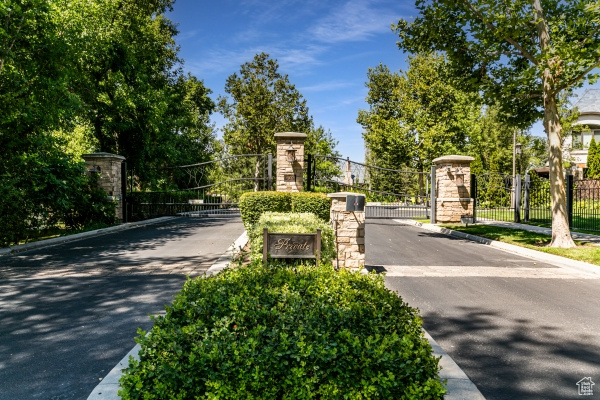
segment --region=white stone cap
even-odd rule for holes
[[[103,158],[114,158],[118,159],[125,160],[125,157],[123,156],[105,152],[96,152],[98,153],[84,154],[81,157],[85,160],[88,158],[92,159]]]
[[[448,155],[450,156],[446,156],[435,158],[432,162],[436,164],[446,163],[459,162],[471,162],[475,160],[474,157],[469,156],[453,155]]]
[[[278,132],[280,133],[275,133],[274,137],[278,139],[281,138],[303,139],[307,139],[307,134],[303,133],[295,132]]]
[[[364,194],[351,192],[338,192],[336,193],[329,193],[327,196],[331,198],[347,198],[348,195],[357,196],[361,196],[366,197]]]

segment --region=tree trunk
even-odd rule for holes
[[[552,247],[569,248],[576,247],[571,237],[566,206],[566,189],[564,173],[562,162],[561,130],[562,128],[558,119],[558,112],[554,96],[545,96],[545,100],[544,125],[547,133],[549,145],[550,192],[551,196],[552,222],[552,239],[550,245]]]
[[[558,60],[548,60],[543,72],[544,126],[548,137],[549,153],[549,168],[552,218],[552,234],[551,247],[570,248],[575,247],[570,232],[566,207],[566,198],[565,181],[562,160],[562,149],[561,138],[562,128],[556,103],[555,80],[551,67],[553,62]],[[532,5],[535,15],[537,29],[542,53],[546,53],[550,45],[550,38],[548,28],[541,5],[540,0],[532,0]]]

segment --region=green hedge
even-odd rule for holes
[[[275,212],[310,212],[316,215],[324,221],[328,223],[329,219],[330,200],[326,195],[318,193],[302,192],[288,193],[280,192],[266,191],[264,192],[249,192],[244,194],[240,197],[239,204],[242,220],[247,229],[257,222],[260,217],[263,213],[268,211]]]
[[[250,242],[252,259],[258,260],[262,260],[263,236],[263,229],[266,228],[271,232],[278,233],[315,233],[320,227],[322,236],[321,243],[321,252],[320,263],[329,263],[336,257],[335,248],[335,241],[333,229],[329,224],[324,222],[312,213],[281,213],[265,212],[252,227],[248,234]]]
[[[325,222],[329,222],[331,201],[326,195],[321,193],[300,192],[298,193],[292,193],[291,196],[292,207],[291,211],[298,213],[305,213],[307,212],[312,213]]]
[[[438,378],[438,361],[423,334],[418,311],[410,307],[384,286],[383,277],[374,274],[364,275],[343,270],[336,273],[330,266],[283,268],[275,263],[265,268],[257,261],[248,266],[229,269],[209,278],[188,280],[164,316],[155,317],[154,326],[148,335],[141,330],[136,340],[141,346],[139,362],[132,358],[120,381],[122,389],[119,393],[123,399],[421,399],[442,399],[445,390]]]

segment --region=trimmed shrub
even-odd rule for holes
[[[321,228],[321,252],[320,263],[329,263],[336,257],[335,248],[335,241],[333,229],[329,224],[324,222],[312,213],[281,213],[265,212],[248,233],[251,246],[251,258],[257,260],[262,260],[263,236],[263,229],[266,228],[271,232],[276,233],[315,233],[317,229]],[[292,259],[287,262],[299,264],[301,261]]]
[[[292,203],[292,211],[298,213],[312,213],[325,222],[328,222],[330,218],[330,211],[331,201],[326,195],[321,193],[301,192],[297,193],[292,193],[291,199]]]
[[[166,308],[166,315],[154,318],[154,326],[147,336],[141,329],[136,340],[141,346],[139,362],[132,358],[120,381],[122,388],[119,393],[123,399],[437,399],[442,399],[445,390],[438,378],[438,361],[423,335],[418,311],[410,307],[384,286],[383,277],[373,274],[365,275],[344,271],[335,272],[330,266],[283,268],[275,262],[266,268],[255,262],[246,267],[228,269],[213,277],[188,280],[171,305]]]
[[[287,193],[283,192],[266,191],[262,192],[249,192],[245,193],[240,197],[239,204],[242,221],[247,229],[257,222],[261,215],[265,212],[309,212],[314,214],[325,222],[329,222],[330,199],[325,195],[320,193],[302,192]]]
[[[267,191],[262,192],[249,192],[245,193],[240,197],[239,206],[242,220],[246,228],[249,229],[253,224],[257,222],[260,217],[263,213],[268,211],[277,212],[286,212],[291,211],[291,198],[290,193]]]

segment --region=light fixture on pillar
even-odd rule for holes
[[[291,142],[290,145],[286,150],[287,160],[289,163],[293,163],[296,159],[295,155],[296,151],[293,146]]]
[[[522,144],[520,143],[516,143],[515,146],[515,153],[517,160],[517,162],[519,167],[518,169],[520,174],[520,162],[522,151]]]
[[[465,174],[460,167],[457,167],[455,171],[454,170],[455,181],[458,187],[459,186],[464,186],[464,178]]]

